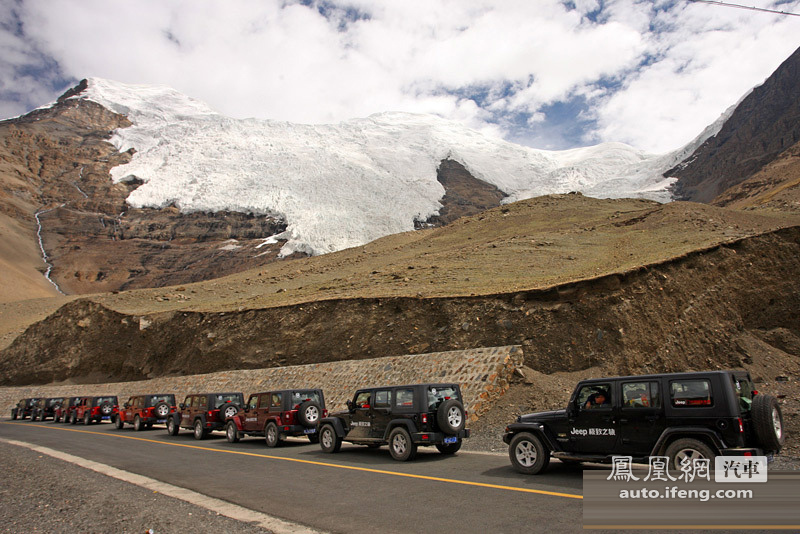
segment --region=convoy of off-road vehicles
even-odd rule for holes
[[[645,463],[652,457],[667,457],[671,469],[680,469],[683,462],[731,455],[772,457],[780,451],[785,441],[782,413],[777,398],[757,392],[748,372],[742,371],[713,371],[588,379],[578,383],[565,409],[522,415],[506,427],[504,437],[512,467],[525,475],[542,473],[553,457],[568,464],[611,463],[614,456],[627,456]],[[272,390],[250,394],[246,403],[242,392],[191,393],[178,405],[173,393],[133,395],[119,407],[116,395],[23,399],[11,410],[11,418],[89,424],[110,421],[119,430],[130,424],[138,432],[162,423],[170,436],[178,435],[181,429],[190,430],[197,440],[206,439],[212,431],[222,431],[230,444],[253,435],[264,439],[267,447],[278,447],[289,437],[305,437],[327,454],[339,452],[343,442],[375,448],[387,445],[392,458],[399,461],[413,460],[420,446],[432,446],[445,455],[454,455],[470,435],[464,401],[458,383],[428,383],[409,385],[391,385],[358,389],[342,411],[328,412],[322,389],[304,388]]]

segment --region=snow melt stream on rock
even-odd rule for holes
[[[316,255],[361,245],[386,235],[414,229],[414,220],[424,220],[437,213],[444,190],[436,178],[437,167],[446,157],[461,163],[472,175],[501,189],[512,201],[547,194],[575,191],[601,198],[644,197],[664,202],[670,200],[666,187],[673,181],[660,175],[677,163],[675,153],[655,157],[618,142],[564,151],[543,151],[512,144],[469,129],[457,123],[434,116],[403,113],[384,113],[331,125],[306,125],[266,120],[228,118],[213,111],[209,106],[167,87],[130,85],[95,78],[78,98],[87,98],[127,117],[134,125],[117,131],[112,141],[121,152],[133,147],[136,152],[130,163],[114,168],[111,176],[116,183],[135,176],[145,182],[128,196],[130,206],[159,208],[173,204],[183,211],[234,211],[279,216],[288,223],[282,255],[298,251]]]

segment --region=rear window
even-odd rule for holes
[[[754,388],[752,383],[748,378],[732,376],[731,378],[735,395],[742,413],[746,413],[750,411],[753,399],[753,394]]]
[[[311,390],[307,391],[293,391],[291,395],[290,409],[296,409],[299,405],[307,400],[309,400],[322,404],[320,396],[318,391]]]
[[[713,400],[710,382],[705,379],[686,379],[670,381],[670,394],[672,406],[680,408],[687,407],[705,407],[713,405]]]
[[[236,394],[218,394],[213,396],[213,405],[212,409],[217,409],[221,406],[225,404],[231,403],[240,405],[243,404],[243,396]]]
[[[99,397],[95,399],[95,405],[98,406],[104,403],[117,404],[117,398],[113,396],[109,396],[107,397]]]
[[[148,397],[147,401],[147,407],[151,407],[162,402],[168,403],[171,407],[175,405],[175,400],[174,395],[170,394],[165,395],[152,395]]]
[[[428,399],[429,409],[434,409],[443,401],[452,399],[461,401],[458,390],[455,386],[432,386],[428,388]]]

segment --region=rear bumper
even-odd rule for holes
[[[314,435],[318,432],[316,427],[308,427],[301,425],[278,425],[278,430],[280,434],[288,436],[293,436]]]
[[[419,445],[432,444],[441,444],[445,442],[445,438],[450,438],[455,437],[459,440],[465,439],[470,437],[470,429],[463,429],[455,435],[450,435],[439,432],[416,432],[411,434],[411,438],[414,443]]]

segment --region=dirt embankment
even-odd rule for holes
[[[747,366],[756,354],[793,361],[800,358],[800,228],[792,227],[724,245],[638,270],[535,291],[522,291],[484,296],[444,298],[402,297],[335,299],[288,306],[228,312],[174,311],[144,316],[124,314],[87,299],[70,302],[53,315],[31,327],[0,354],[0,383],[7,385],[76,381],[133,380],[156,376],[199,373],[236,368],[255,368],[514,344],[524,345],[526,366],[546,374],[596,368],[605,373],[635,373]]]

